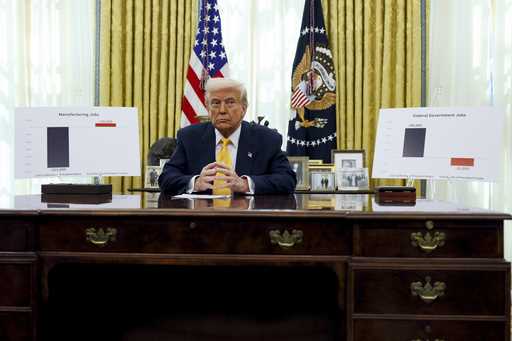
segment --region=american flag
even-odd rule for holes
[[[307,92],[305,83],[302,82],[297,85],[293,94],[292,93],[291,102],[291,108],[300,108],[304,107],[313,101],[308,97],[309,96],[305,93]]]
[[[204,85],[208,78],[219,77],[225,77],[228,73],[228,67],[227,58],[222,40],[220,15],[217,0],[201,0],[199,12],[200,10],[199,22],[194,45],[190,58],[185,85],[182,106],[181,127],[200,122],[196,116],[208,116],[205,104],[204,91]]]

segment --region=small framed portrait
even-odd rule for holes
[[[324,164],[322,165],[315,165],[309,167],[310,179],[310,187],[312,191],[334,191],[336,188],[335,174],[333,170],[333,164]]]
[[[366,168],[355,168],[353,169],[344,169],[337,171],[337,185],[339,190],[366,190],[369,188],[368,169]]]
[[[145,178],[144,187],[147,188],[157,188],[159,187],[158,182],[158,178],[161,174],[162,168],[158,166],[146,166]]]
[[[365,150],[331,150],[331,161],[334,165],[336,171],[344,169],[348,169],[363,168],[365,167]]]
[[[289,156],[288,159],[290,163],[292,170],[296,173],[297,181],[296,190],[309,190],[309,174],[308,163],[309,157],[305,156]]]
[[[314,171],[310,171],[311,183],[311,191],[334,191],[336,187],[335,178],[335,172]]]

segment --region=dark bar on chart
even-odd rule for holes
[[[47,127],[47,168],[58,168],[69,167],[69,127]]]
[[[404,144],[403,153],[403,157],[423,157],[424,155],[425,144],[426,128],[405,128]]]

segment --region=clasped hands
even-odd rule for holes
[[[238,192],[243,193],[249,192],[249,186],[247,178],[238,176],[235,171],[225,164],[218,162],[213,162],[204,167],[199,175],[195,180],[194,187],[194,192],[200,192],[212,189],[214,189],[214,180],[223,180],[224,182],[215,186],[215,189],[225,188],[229,188],[232,193]],[[217,173],[222,173],[222,175],[217,175]]]

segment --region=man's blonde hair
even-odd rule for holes
[[[207,82],[205,88],[205,98],[207,105],[209,102],[209,97],[211,92],[227,89],[234,89],[239,91],[241,104],[246,108],[248,107],[247,92],[245,86],[240,82],[236,80],[228,78],[210,78]]]

